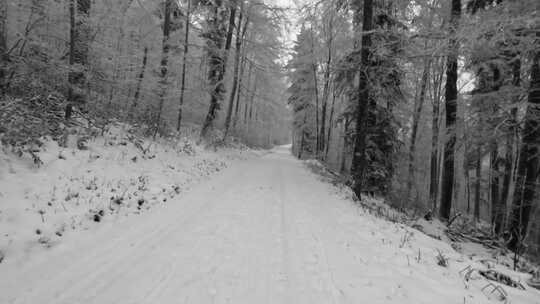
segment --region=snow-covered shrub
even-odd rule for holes
[[[36,164],[41,163],[37,154],[43,144],[43,137],[49,136],[56,140],[62,137],[67,126],[67,122],[63,118],[64,111],[63,108],[64,100],[60,95],[53,93],[45,93],[30,97],[18,98],[18,99],[7,97],[0,102],[0,142],[5,146],[11,148],[14,152],[20,156],[28,154],[33,157]]]

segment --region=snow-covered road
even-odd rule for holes
[[[445,244],[431,239],[419,233],[409,236],[409,229],[365,214],[350,202],[339,197],[331,186],[322,182],[282,148],[260,158],[238,162],[208,182],[204,182],[182,197],[144,215],[130,217],[121,222],[99,230],[81,234],[22,265],[10,264],[0,265],[0,303],[94,303],[104,304],[143,303],[247,303],[251,304],[276,303],[415,303],[488,303],[486,296],[474,288],[466,289],[457,272],[465,264],[447,268],[437,267],[434,257],[436,246],[453,257],[455,253]]]

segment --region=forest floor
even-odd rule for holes
[[[61,241],[36,242],[44,233],[54,233],[58,226],[51,225],[41,236],[31,236],[41,249],[28,249],[29,237],[15,237],[11,244],[19,242],[23,245],[9,247],[0,266],[0,303],[236,303],[310,303],[454,303],[496,303],[506,301],[488,280],[473,271],[466,281],[462,269],[486,269],[482,255],[470,256],[457,252],[446,242],[437,240],[403,224],[392,222],[372,214],[351,200],[349,193],[324,181],[303,163],[293,158],[285,146],[264,153],[231,151],[227,153],[199,152],[198,156],[185,156],[176,160],[167,151],[157,151],[155,158],[132,164],[130,149],[113,157],[102,149],[98,154],[112,157],[89,162],[91,152],[87,152],[84,170],[100,170],[96,181],[89,187],[89,173],[83,182],[81,164],[61,165],[53,172],[71,171],[63,177],[78,176],[78,199],[103,187],[111,198],[103,208],[108,208],[101,225],[92,222],[99,207],[82,207],[75,217],[85,229],[67,229]],[[12,215],[6,216],[5,207],[0,218],[2,233],[8,228],[14,233],[23,226],[33,233],[33,225],[48,223],[63,209],[53,202],[70,202],[64,196],[73,183],[63,182],[62,199],[52,200],[55,212],[46,209],[47,205],[18,210],[20,202],[11,202]],[[0,177],[1,187],[11,184],[16,189],[14,177],[29,181],[26,185],[27,201],[35,197],[29,189],[41,188],[33,183],[43,179],[61,177],[30,174],[12,164],[13,170]],[[508,303],[540,303],[540,292],[532,288],[521,290],[502,285]],[[207,176],[185,186],[187,168],[201,168],[200,163],[213,164],[224,164],[194,170],[193,176]],[[139,175],[149,176],[148,193],[139,189]],[[144,196],[150,207],[144,213],[139,209],[137,195]],[[117,192],[130,193],[132,197],[114,206]],[[527,277],[496,265],[502,271],[521,281]],[[14,190],[0,188],[2,205]],[[34,211],[34,222],[24,221],[24,210]],[[102,182],[106,180],[124,180],[128,173],[135,183]],[[129,149],[129,145],[115,145],[114,149]],[[174,190],[177,185],[183,187],[177,196]],[[123,168],[116,167],[119,161],[125,163]],[[440,267],[441,257],[448,265]],[[49,189],[41,195],[51,195]],[[111,185],[118,188],[111,193]]]

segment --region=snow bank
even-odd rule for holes
[[[249,150],[223,149],[218,152],[208,151],[197,145],[189,137],[171,142],[156,142],[135,138],[120,127],[114,127],[104,135],[85,143],[85,150],[78,150],[76,138],[69,138],[68,148],[59,147],[55,141],[47,141],[39,155],[43,163],[39,168],[30,158],[19,158],[4,148],[0,150],[0,260],[14,260],[21,262],[34,253],[59,243],[65,235],[75,231],[92,229],[100,224],[117,221],[121,218],[142,213],[158,205],[168,203],[177,196],[181,195],[196,183],[209,177],[225,168],[230,161],[250,156]]]
[[[334,216],[340,218],[340,223],[355,232],[355,238],[345,238],[338,242],[344,242],[347,247],[354,247],[353,242],[357,243],[357,249],[362,248],[357,257],[364,267],[360,274],[367,286],[378,291],[365,294],[365,298],[374,303],[522,303],[540,304],[540,292],[526,284],[531,277],[531,273],[513,272],[510,253],[489,249],[472,243],[454,243],[445,235],[446,225],[437,220],[427,221],[422,218],[415,220],[384,203],[383,199],[367,196],[358,201],[349,187],[344,185],[318,161],[309,160],[302,163],[318,178],[332,185],[330,190],[341,200],[346,200],[357,207],[357,213],[353,214],[342,213]],[[524,291],[486,278],[479,273],[492,270],[505,275],[524,286]],[[339,206],[339,200],[330,202]],[[323,194],[313,194],[319,196]]]

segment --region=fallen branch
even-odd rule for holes
[[[513,279],[509,276],[500,272],[490,269],[488,270],[479,270],[478,273],[487,279],[493,281],[501,283],[511,287],[516,288],[523,290],[525,290],[525,287],[520,283]]]

